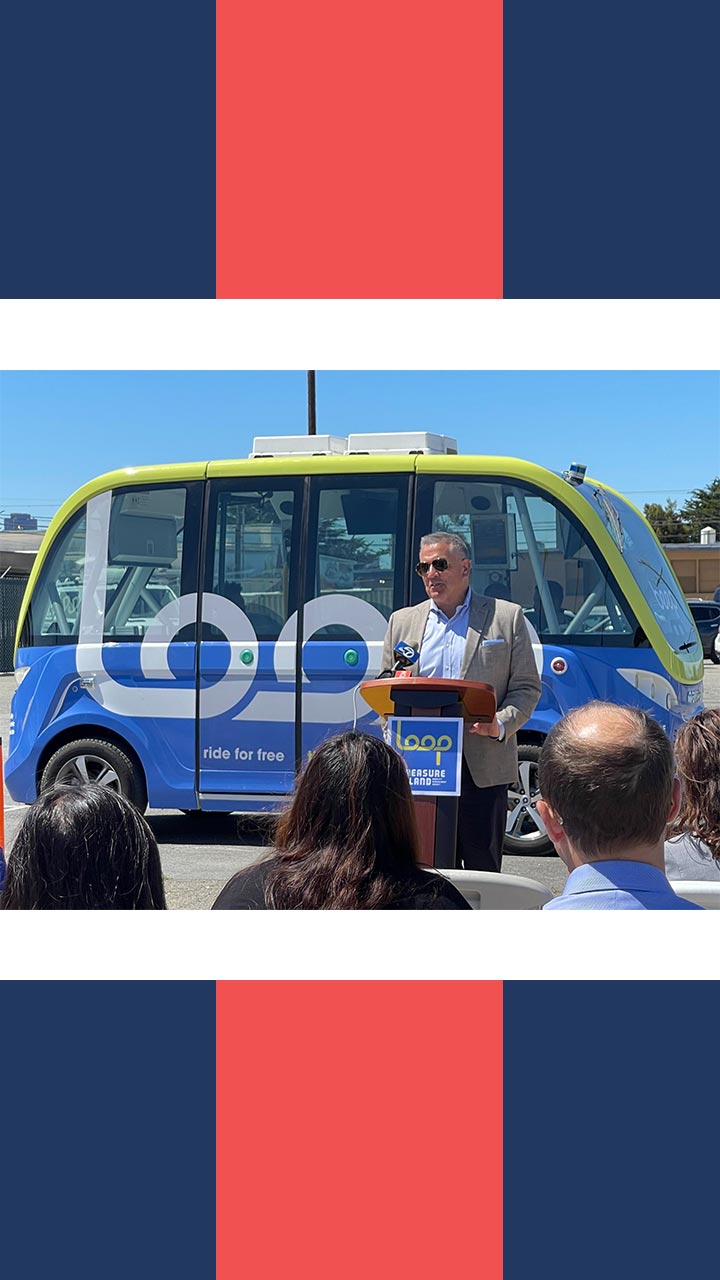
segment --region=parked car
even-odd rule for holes
[[[688,601],[688,606],[693,617],[702,643],[704,657],[709,658],[716,663],[720,663],[720,655],[716,642],[720,628],[720,603],[700,601]]]

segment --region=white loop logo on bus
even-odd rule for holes
[[[305,605],[303,622],[304,644],[318,631],[327,626],[340,624],[352,628],[368,648],[368,664],[351,687],[331,692],[313,690],[304,667],[302,672],[303,694],[302,718],[305,723],[341,724],[354,719],[354,691],[361,679],[370,678],[380,669],[387,620],[383,614],[368,602],[353,595],[331,594],[310,599]],[[293,613],[285,624],[275,644],[274,655],[274,671],[279,682],[290,682],[286,688],[260,690],[249,705],[233,719],[260,719],[277,723],[294,719],[294,687],[297,628],[297,613]],[[366,715],[365,703],[359,702],[359,717]]]
[[[104,669],[103,645],[96,640],[97,630],[89,644],[81,633],[77,651],[78,675],[95,679],[88,692],[104,708],[114,714],[139,717],[195,719],[195,685],[180,687],[170,664],[170,644],[180,629],[196,621],[198,596],[192,592],[162,607],[149,627],[140,645],[140,668],[146,680],[167,682],[165,686],[122,685]],[[387,620],[382,613],[366,601],[349,595],[330,594],[307,601],[304,612],[304,643],[325,626],[341,624],[354,629],[368,649],[366,671],[359,671],[352,685],[333,692],[314,690],[303,668],[303,721],[310,723],[344,723],[354,718],[354,691],[360,680],[372,677],[380,665]],[[245,698],[258,676],[259,643],[251,621],[245,612],[226,598],[211,593],[203,594],[203,619],[223,632],[231,651],[227,671],[218,681],[200,690],[200,716],[204,719],[225,714]],[[288,619],[273,646],[273,670],[280,687],[259,689],[234,719],[285,722],[295,719],[295,669],[297,612]],[[252,663],[242,660],[250,650]],[[360,717],[366,713],[361,701],[359,708]]]

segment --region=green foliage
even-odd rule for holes
[[[654,503],[645,504],[644,514],[661,542],[672,543],[679,543],[691,541],[688,527],[677,508],[677,504],[672,500],[668,500],[666,504]]]
[[[324,555],[341,559],[352,560],[355,566],[375,566],[378,562],[378,549],[372,545],[370,539],[360,536],[347,534],[344,520],[336,520],[327,519],[319,521],[318,540],[319,552]]]
[[[720,535],[720,477],[716,477],[708,486],[693,490],[680,512],[681,517],[689,529],[689,541],[699,542],[702,528],[712,526]]]
[[[716,477],[709,485],[693,490],[681,508],[670,498],[665,504],[651,503],[645,505],[643,513],[661,541],[668,543],[693,543],[700,542],[701,530],[707,526],[714,527],[720,537],[720,477]]]

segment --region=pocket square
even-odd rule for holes
[[[504,638],[497,638],[495,639],[483,639],[481,643],[483,647],[494,645],[499,645],[507,643]]]

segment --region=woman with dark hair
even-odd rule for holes
[[[153,834],[143,817],[128,800],[108,788],[94,785],[70,786],[59,785],[45,791],[30,808],[17,835],[8,860],[5,886],[0,899],[0,909],[81,910],[117,910],[166,909],[166,905],[158,847]]]
[[[720,880],[720,710],[709,709],[700,713],[681,727],[675,742],[675,753],[677,769],[683,788],[681,806],[677,817],[669,830],[665,846],[666,873],[669,880]]]
[[[405,767],[399,756],[380,739],[354,730],[328,740],[312,755],[299,781],[292,804],[278,822],[273,856],[234,876],[220,893],[212,909],[472,909],[450,882],[417,866],[418,840],[412,796]]]

